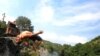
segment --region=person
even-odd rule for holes
[[[16,38],[16,43],[20,44],[23,40],[28,38],[29,39],[33,41],[34,42],[33,44],[33,48],[36,52],[37,47],[39,47],[43,42],[42,38],[39,36],[38,35],[43,33],[43,31],[35,32],[35,33],[28,31],[24,31],[20,33]],[[25,41],[25,43],[26,43],[26,42]],[[34,43],[35,43],[35,44],[34,45]]]
[[[18,28],[16,26],[16,21],[13,22],[9,21],[8,20],[8,24],[6,29],[6,33],[5,34],[12,36],[17,36],[20,32]]]
[[[18,36],[17,34],[16,41],[16,42],[20,42],[22,40],[26,38],[31,38],[35,36],[36,35],[42,34],[43,32],[44,31],[35,32],[35,33],[28,31],[25,31],[21,32]]]

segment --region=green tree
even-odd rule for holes
[[[3,34],[5,32],[6,28],[6,22],[4,21],[0,21],[0,34]]]
[[[16,19],[16,23],[18,27],[20,30],[21,31],[27,30],[32,31],[33,31],[33,26],[31,26],[31,21],[29,20],[30,19],[24,16],[20,16]]]
[[[60,55],[61,56],[71,56],[71,46],[66,44],[65,43],[62,47],[62,49]]]

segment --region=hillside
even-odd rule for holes
[[[50,53],[51,52],[56,51],[59,55],[60,56],[100,56],[100,36],[98,36],[96,37],[89,42],[88,42],[84,44],[79,43],[74,46],[68,45],[67,44],[61,45],[56,43],[52,43],[48,41],[45,41],[45,44],[44,44]]]
[[[84,44],[79,43],[74,46],[68,45],[66,44],[62,45],[55,43],[54,43],[44,40],[44,44],[42,45],[41,46],[39,52],[39,53],[33,51],[31,48],[23,47],[22,48],[20,51],[21,51],[21,56],[39,56],[37,55],[44,56],[100,56],[100,36],[96,37],[89,42],[88,42]],[[17,53],[18,55],[17,50],[17,46],[16,48],[14,44],[10,39],[0,38],[0,47],[3,47],[1,48],[0,49],[0,56],[10,56],[8,55],[12,56],[10,55],[15,56]],[[12,49],[13,48],[15,49]]]
[[[44,41],[44,45],[42,47],[46,49],[48,51],[50,56],[100,56],[100,36],[98,36],[96,37],[90,41],[84,44],[79,43],[74,46],[68,45],[66,44],[62,45],[55,43],[50,42],[48,41]],[[53,53],[56,52],[56,55],[50,55],[51,54]]]

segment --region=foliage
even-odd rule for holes
[[[72,46],[68,47],[64,45],[63,48],[64,48],[62,52],[62,55],[60,56],[100,56],[100,36],[97,37],[91,41],[86,43],[87,44],[83,44],[79,43],[74,46]]]
[[[24,16],[20,16],[16,19],[16,23],[19,29],[22,31],[26,30],[33,31],[33,26],[31,26],[31,21],[29,20],[30,19]]]
[[[0,21],[0,34],[3,34],[5,32],[6,26],[6,22],[4,21]]]

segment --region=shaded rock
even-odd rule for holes
[[[0,36],[0,56],[19,56],[19,49],[18,48],[13,42],[10,38],[1,38]]]

